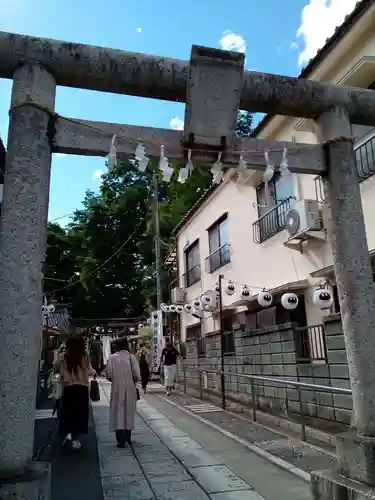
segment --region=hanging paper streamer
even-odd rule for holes
[[[160,156],[159,167],[162,171],[163,173],[163,177],[164,181],[169,182],[171,179],[173,173],[173,169],[169,166],[168,157],[167,159],[164,155],[164,145],[160,146]]]
[[[146,169],[149,162],[149,158],[146,156],[145,152],[145,148],[143,144],[139,140],[135,153],[135,159],[137,160],[138,164],[139,171],[144,172]]]
[[[116,139],[116,135],[115,134],[112,138],[110,149],[108,157],[108,169],[110,170],[116,167],[117,165],[116,147],[115,144]]]
[[[285,148],[283,151],[282,161],[281,162],[279,167],[280,175],[283,177],[288,177],[292,175],[292,173],[289,168],[288,163],[287,149]]]
[[[178,178],[178,182],[182,183],[183,185],[187,179],[189,175],[190,175],[194,168],[194,166],[191,159],[191,154],[192,154],[191,150],[188,150],[188,161],[186,165],[180,169],[179,175]]]
[[[245,181],[248,174],[247,163],[244,159],[243,156],[243,152],[241,152],[239,161],[237,169],[238,169],[238,182],[241,183]]]
[[[214,164],[212,165],[211,172],[213,175],[213,184],[220,184],[221,180],[222,180],[224,175],[222,162],[221,161],[222,154],[220,151],[218,154],[218,158]]]
[[[269,155],[267,150],[266,149],[264,153],[266,164],[266,168],[263,175],[263,178],[265,185],[266,203],[267,207],[273,206],[272,205],[272,201],[270,198],[270,194],[268,188],[268,184],[272,179],[274,175],[275,171],[275,167],[270,161]]]

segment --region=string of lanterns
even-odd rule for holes
[[[288,166],[287,149],[285,148],[282,154],[282,159],[278,167],[271,162],[269,156],[270,151],[266,150],[264,153],[266,164],[266,168],[263,175],[264,180],[266,184],[272,179],[276,171],[283,176],[292,175]],[[169,183],[175,170],[170,166],[168,158],[165,155],[165,150],[164,145],[160,145],[160,149],[159,168],[163,175],[163,180]],[[137,163],[140,172],[145,172],[149,162],[149,157],[146,156],[146,149],[141,140],[139,140],[134,154],[134,159]],[[220,184],[224,176],[224,166],[222,162],[222,152],[217,152],[217,158],[210,169],[213,176],[212,180],[213,184]],[[192,150],[187,150],[187,162],[185,166],[180,168],[177,180],[180,184],[184,184],[194,169],[194,165],[192,161]],[[111,141],[109,153],[107,157],[109,170],[117,166],[116,147],[116,135],[114,135]],[[238,173],[238,181],[241,182],[249,169],[247,163],[244,158],[244,151],[241,151],[237,167]]]
[[[180,314],[185,313],[199,316],[201,313],[213,311],[217,309],[218,296],[220,290],[218,282],[214,287],[214,294],[213,290],[209,290],[193,300],[182,305],[166,304],[161,305],[161,312],[166,314],[175,313]],[[246,285],[237,284],[241,286],[240,296],[242,301],[251,301],[256,297],[257,302],[263,309],[271,306],[273,302],[273,296],[272,292],[263,288],[254,296],[250,288],[259,288]],[[322,310],[329,309],[333,303],[333,296],[331,291],[323,285],[319,285],[313,294],[313,305]],[[298,307],[299,301],[298,295],[292,292],[287,292],[282,294],[280,302],[285,309],[290,311],[294,310]],[[233,296],[237,291],[235,283],[229,279],[223,287],[223,292],[229,296]],[[158,320],[158,312],[154,312],[153,319]]]

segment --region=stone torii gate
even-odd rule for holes
[[[0,32],[0,77],[13,79],[1,225],[0,254],[0,361],[2,369],[0,383],[0,498],[40,498],[42,489],[48,485],[48,470],[32,463],[34,412],[41,323],[42,285],[42,269],[45,251],[51,158],[53,152],[72,154],[107,156],[112,135],[117,134],[117,152],[119,157],[133,156],[138,138],[142,140],[148,155],[158,156],[163,143],[168,158],[182,158],[189,148],[198,162],[213,162],[221,151],[224,165],[237,165],[242,149],[250,169],[265,170],[264,151],[288,148],[289,169],[293,172],[323,176],[331,223],[328,231],[339,294],[356,420],[356,434],[344,436],[337,451],[343,480],[333,471],[313,474],[314,496],[324,499],[333,498],[332,487],[338,484],[355,492],[360,491],[360,483],[375,488],[375,473],[372,460],[375,450],[375,337],[375,298],[350,123],[375,126],[375,92],[282,76],[244,71],[244,55],[193,45],[190,62]],[[66,86],[173,101],[186,102],[184,132],[71,119],[58,116],[54,111],[56,85]],[[236,114],[238,109],[314,119],[320,144],[310,145],[251,139],[235,139]]]

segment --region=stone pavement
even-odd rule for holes
[[[138,402],[136,426],[133,449],[127,448],[123,450],[116,448],[114,435],[108,431],[108,403],[109,383],[101,380],[102,397],[100,402],[93,404],[93,409],[97,439],[104,500],[210,500],[270,500],[276,498],[280,500],[306,500],[311,498],[308,484],[300,479],[261,458],[241,445],[207,426],[152,394]]]
[[[308,481],[311,471],[335,468],[336,458],[333,447],[332,451],[315,446],[310,443],[305,443],[279,430],[275,430],[254,422],[248,417],[225,411],[211,403],[203,401],[181,393],[175,393],[164,401],[166,401],[192,413],[197,414],[198,418],[203,419],[214,426],[220,427],[224,432],[232,434],[248,443],[250,447],[256,447],[263,456],[269,455],[269,459],[275,463],[285,462],[284,467],[287,469],[291,467],[295,473],[297,468],[303,473],[298,475],[305,475]]]

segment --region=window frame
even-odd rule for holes
[[[201,275],[200,252],[200,242],[198,237],[197,239],[187,246],[184,250],[184,265],[185,269],[184,278],[184,282],[185,288],[188,288],[201,280]],[[195,251],[193,250],[197,249],[197,259],[198,263],[191,267],[189,267],[189,262],[188,257],[189,259],[190,252]]]
[[[225,212],[212,224],[207,228],[209,248],[209,254],[205,261],[208,262],[208,272],[211,274],[217,270],[231,262],[230,250],[229,237],[229,223],[228,212]],[[227,224],[226,225],[226,241],[222,241],[222,234],[220,228],[223,223]],[[213,248],[211,236],[217,229],[217,236],[218,244]],[[212,258],[219,261],[213,265]]]

